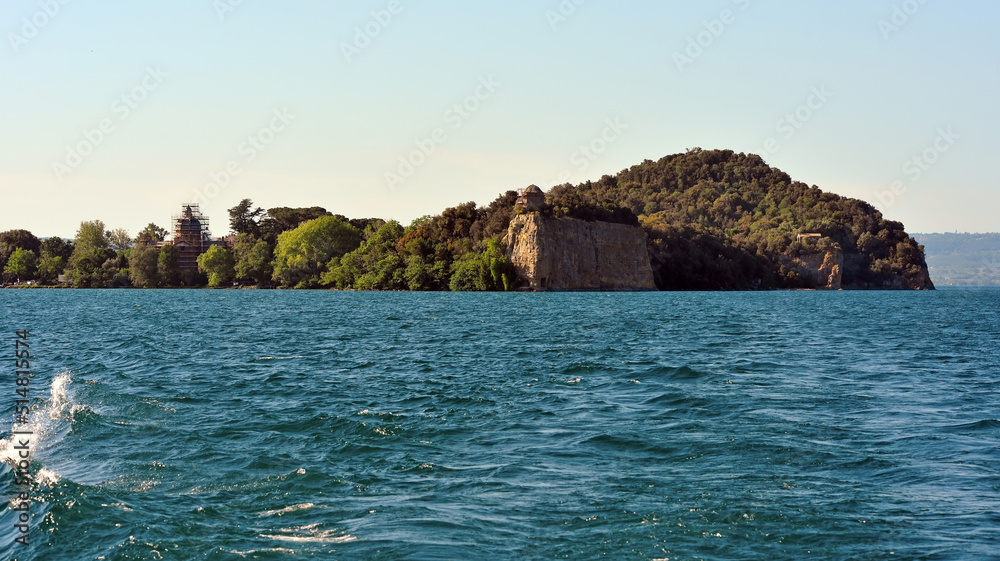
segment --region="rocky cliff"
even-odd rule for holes
[[[544,290],[656,290],[646,244],[646,237],[640,227],[604,222],[591,222],[568,218],[551,218],[533,212],[516,216],[510,223],[507,236],[508,255],[518,272],[527,282],[529,288]]]
[[[841,288],[843,271],[843,263],[844,259],[842,251],[838,250],[830,250],[832,251],[803,254],[796,258],[784,257],[781,260],[784,264],[797,271],[802,278],[807,279],[818,288],[836,290]]]

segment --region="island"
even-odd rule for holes
[[[134,238],[122,229],[107,229],[102,221],[83,221],[73,241],[54,237],[41,239],[22,229],[0,232],[0,265],[5,285],[70,286],[81,288],[236,287],[363,290],[466,291],[868,289],[933,290],[923,249],[899,222],[888,220],[868,202],[831,193],[792,179],[753,154],[695,148],[654,161],[648,160],[597,181],[509,190],[484,207],[470,201],[408,224],[376,218],[351,219],[319,207],[261,209],[246,198],[229,211],[229,235],[212,238],[207,219],[195,204],[183,204],[170,232],[152,222]]]

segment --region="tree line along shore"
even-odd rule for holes
[[[0,232],[0,267],[5,285],[66,286],[92,288],[234,287],[438,291],[500,291],[517,289],[520,280],[506,252],[505,237],[517,203],[518,193],[511,189],[484,207],[470,201],[405,225],[380,218],[350,219],[321,207],[257,209],[248,198],[228,210],[230,235],[216,240],[203,239],[194,250],[153,222],[134,236],[122,229],[109,229],[100,220],[82,221],[73,240],[52,237],[41,239],[24,229]],[[843,287],[861,289],[896,288],[930,288],[923,248],[897,222],[889,220],[867,202],[835,195],[792,179],[755,155],[696,148],[655,161],[648,160],[599,181],[554,186],[546,193],[542,215],[630,224],[644,230],[656,284],[660,290],[727,290],[812,288],[810,281],[788,264],[788,258],[812,253],[839,252],[843,254]]]

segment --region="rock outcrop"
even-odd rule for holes
[[[904,273],[902,283],[904,289],[915,290],[935,290],[935,286],[929,274],[928,268],[925,263],[923,266],[911,268],[911,270]]]
[[[841,288],[844,260],[843,252],[837,249],[824,252],[803,254],[796,258],[785,257],[781,260],[784,264],[797,271],[802,278],[807,279],[819,289],[837,290]]]
[[[508,255],[521,277],[527,281],[527,288],[539,290],[573,291],[598,290],[639,291],[656,289],[646,245],[646,236],[640,227],[604,222],[591,222],[568,218],[553,218],[532,212],[516,216],[511,222],[507,236]]]
[[[935,286],[931,279],[926,262],[918,264],[911,264],[899,274],[895,274],[888,278],[877,279],[873,281],[845,283],[843,289],[852,290],[935,290]],[[863,256],[849,255],[844,258],[847,262],[847,268],[868,268],[871,263]]]

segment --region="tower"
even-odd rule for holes
[[[173,216],[173,238],[171,244],[178,249],[178,267],[181,271],[198,269],[197,258],[208,249],[210,242],[209,223],[208,219],[202,215],[198,204],[183,204],[181,214]]]

